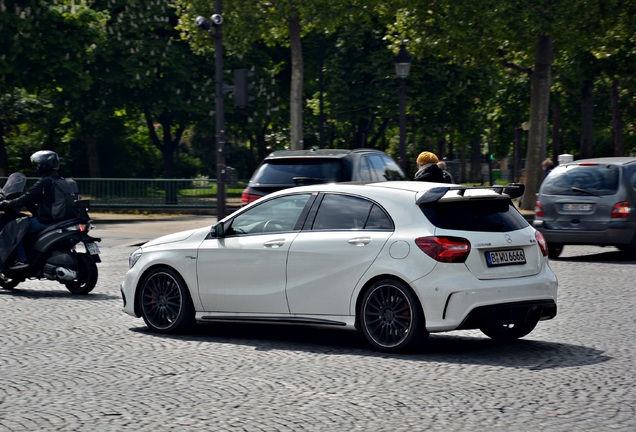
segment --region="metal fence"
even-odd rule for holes
[[[217,188],[216,179],[139,179],[117,178],[74,178],[78,185],[82,199],[87,199],[91,201],[90,207],[94,209],[111,210],[132,210],[179,211],[195,213],[212,214],[216,212],[217,202]],[[226,207],[231,208],[239,207],[241,203],[241,194],[247,181],[239,181],[230,185],[226,185]],[[26,188],[30,187],[39,178],[28,178]],[[5,183],[7,177],[0,177],[0,186]]]

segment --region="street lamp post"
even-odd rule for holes
[[[200,29],[209,31],[214,27],[214,33],[210,33],[210,37],[215,41],[215,104],[216,126],[216,165],[217,187],[217,219],[219,220],[225,217],[226,213],[226,192],[225,188],[226,180],[226,145],[224,121],[224,108],[223,65],[222,24],[222,13],[221,0],[215,0],[215,13],[211,16],[209,20],[201,16],[197,17],[195,23]]]
[[[399,139],[399,155],[398,160],[401,168],[406,173],[407,164],[406,155],[406,79],[409,75],[411,63],[411,57],[406,49],[404,45],[402,45],[398,53],[394,58],[394,62],[396,74],[400,80],[399,91],[400,116],[399,121],[400,134]]]

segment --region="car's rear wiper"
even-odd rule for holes
[[[318,184],[327,182],[327,180],[325,179],[320,178],[304,177],[293,177],[293,181],[294,181],[296,185],[301,185]]]
[[[578,192],[593,196],[600,197],[600,195],[594,193],[588,190],[573,186],[570,189],[571,191]]]

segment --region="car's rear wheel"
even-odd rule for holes
[[[385,352],[399,352],[412,350],[422,343],[428,335],[425,326],[425,319],[418,300],[409,288],[401,282],[391,279],[384,279],[375,282],[365,294],[360,305],[360,327],[367,340],[376,348]]]
[[[194,309],[190,295],[186,285],[181,276],[174,270],[167,268],[156,268],[146,275],[140,285],[140,297],[141,315],[149,329],[155,332],[164,333],[173,333],[186,330],[195,325]]]
[[[540,319],[529,317],[524,320],[519,319],[512,323],[500,324],[495,323],[482,326],[480,329],[484,334],[494,340],[507,341],[515,340],[525,336],[532,332]]]
[[[564,246],[562,244],[558,244],[548,243],[548,257],[552,259],[558,258],[561,254],[563,250]]]

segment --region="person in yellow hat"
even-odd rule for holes
[[[425,151],[418,155],[417,159],[418,171],[415,173],[414,180],[419,181],[423,181],[445,183],[443,171],[439,168],[437,164],[439,161],[438,157],[433,152]]]

